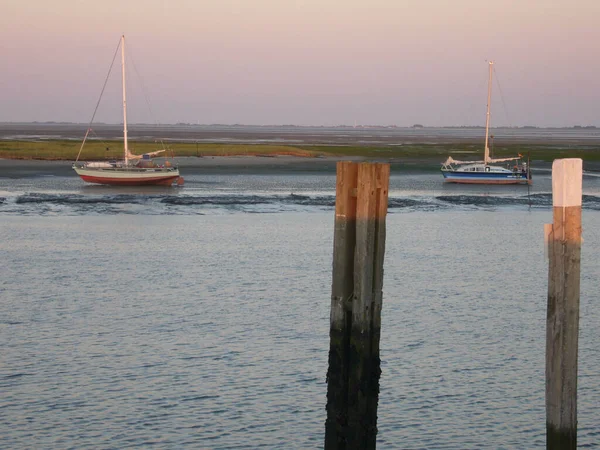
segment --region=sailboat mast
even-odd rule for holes
[[[126,93],[125,65],[125,38],[122,34],[121,43],[121,53],[122,75],[122,88],[123,110],[123,122],[124,126],[123,130],[124,140],[124,159],[126,166],[128,163],[128,137],[127,126]]]
[[[489,74],[488,85],[487,108],[486,114],[485,143],[484,164],[487,164],[490,157],[489,154],[488,140],[489,136],[490,111],[491,96],[492,88],[492,75],[493,61],[489,61]]]

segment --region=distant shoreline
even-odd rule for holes
[[[229,125],[193,125],[189,124],[163,125],[129,124],[128,129],[129,138],[133,141],[150,142],[161,140],[171,143],[228,144],[259,144],[317,146],[321,145],[354,146],[393,146],[415,144],[484,143],[485,129],[481,127],[391,127],[380,126],[336,127]],[[579,145],[585,144],[600,145],[600,128],[547,128],[522,127],[518,128],[492,128],[490,132],[498,144],[526,144],[541,145],[566,144]],[[0,123],[0,141],[13,140],[39,141],[46,140],[65,140],[81,142],[89,124],[64,123]],[[93,124],[90,137],[102,140],[119,140],[123,137],[122,124]]]
[[[302,129],[481,129],[486,128],[482,125],[444,125],[436,126],[417,124],[411,126],[391,125],[366,124],[346,125],[342,124],[334,125],[305,125],[283,124],[267,124],[261,125],[253,124],[197,123],[183,122],[162,124],[159,126],[172,127],[195,127],[212,128],[216,127],[225,128],[272,128],[291,129],[295,128]],[[52,126],[80,126],[87,127],[88,122],[48,121],[35,121],[31,122],[13,121],[0,121],[0,126],[17,126],[24,125],[37,127]],[[600,126],[590,125],[556,126],[546,126],[522,125],[520,126],[506,126],[492,127],[492,129],[514,129],[563,130],[600,130]],[[130,124],[131,126],[146,127],[156,127],[156,124],[135,122]],[[98,125],[114,127],[119,127],[123,124],[117,123],[98,122]]]

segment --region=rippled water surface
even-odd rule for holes
[[[185,188],[133,190],[86,186],[70,176],[0,178],[0,220],[2,267],[0,274],[0,448],[321,448],[324,436],[335,176],[332,172],[187,175]],[[528,196],[527,187],[479,189],[443,185],[436,174],[393,174],[387,230],[381,351],[382,373],[378,420],[378,448],[420,449],[545,448],[544,365],[547,265],[543,247],[543,224],[551,221],[550,174],[540,173]],[[584,195],[579,377],[579,446],[593,448],[600,442],[600,365],[598,292],[600,242],[599,179],[584,178]]]

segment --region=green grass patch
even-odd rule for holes
[[[164,155],[168,157],[241,156],[267,156],[284,155],[302,157],[337,156],[361,157],[367,159],[384,160],[399,159],[429,161],[440,164],[449,154],[455,159],[481,159],[483,155],[482,145],[473,143],[410,144],[393,146],[329,145],[302,145],[298,146],[266,144],[174,143],[170,142]],[[66,160],[75,160],[82,144],[76,141],[64,140],[24,141],[12,140],[0,142],[0,158],[11,159]],[[558,158],[581,158],[587,161],[600,161],[600,148],[595,145],[510,144],[496,147],[492,150],[493,157],[500,158],[513,156],[520,154],[534,161],[551,161]],[[122,141],[100,141],[90,140],[85,144],[79,160],[109,160],[123,158]],[[133,153],[140,154],[163,149],[160,143],[141,141],[132,141],[129,148]]]

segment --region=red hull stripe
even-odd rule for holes
[[[79,175],[83,180],[90,183],[113,185],[127,185],[131,186],[150,185],[172,185],[176,179],[179,178],[179,175],[165,177],[141,178],[119,178],[97,177],[85,175]]]

